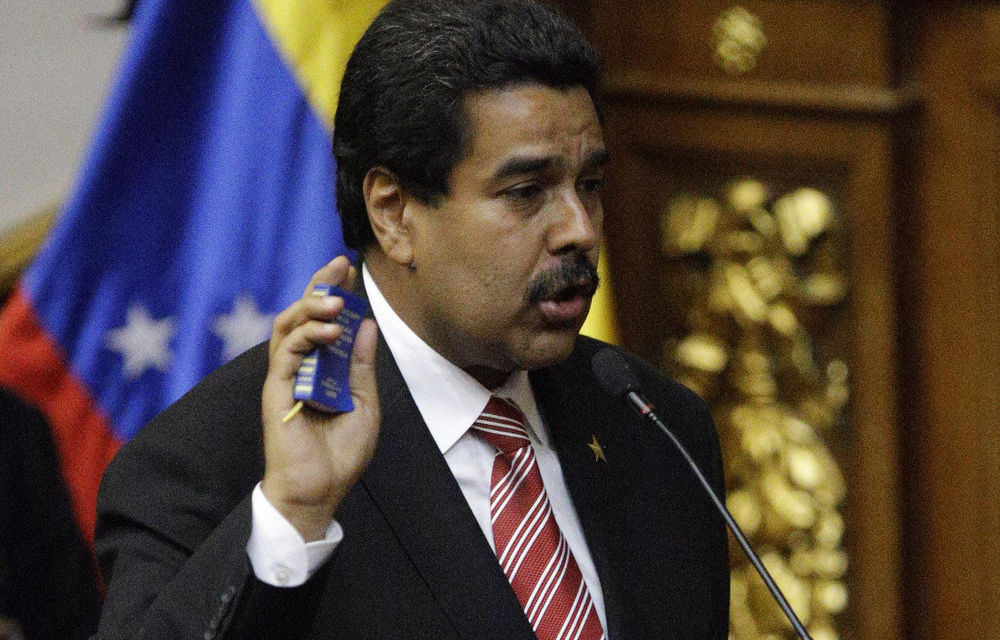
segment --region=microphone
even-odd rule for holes
[[[812,640],[808,633],[739,527],[696,463],[679,440],[666,426],[656,414],[653,408],[641,395],[639,382],[624,357],[611,349],[604,348],[592,358],[592,369],[601,387],[610,395],[621,398],[642,416],[655,424],[671,441],[684,458],[724,519],[728,527],[761,577],[774,598],[802,640]]]

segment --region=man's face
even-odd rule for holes
[[[584,87],[561,90],[531,84],[473,94],[464,103],[470,143],[466,156],[453,168],[448,195],[432,205],[410,202],[409,225],[415,268],[411,278],[412,290],[407,294],[411,327],[431,346],[461,368],[501,372],[549,365],[567,357],[588,311],[594,287],[603,213],[600,195],[604,167],[608,158],[594,106]]]

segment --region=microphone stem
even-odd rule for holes
[[[728,527],[763,580],[796,632],[802,640],[812,640],[790,605],[720,498],[716,494],[696,463],[678,439],[663,423],[645,400],[636,391],[628,391],[626,398],[641,415],[655,424],[672,442],[685,459],[699,481],[724,519]]]

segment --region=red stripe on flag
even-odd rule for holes
[[[70,493],[78,525],[85,539],[92,544],[96,512],[97,492],[101,476],[106,466],[121,445],[111,432],[107,419],[97,406],[88,389],[72,372],[62,349],[43,328],[27,296],[17,287],[0,315],[0,351],[4,356],[0,365],[0,384],[11,389],[44,413],[50,423],[59,454],[62,473]]]

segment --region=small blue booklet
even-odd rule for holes
[[[317,347],[306,356],[299,368],[295,382],[293,396],[313,409],[329,412],[350,412],[354,409],[349,386],[349,370],[351,355],[356,335],[362,321],[368,312],[368,302],[333,285],[317,284],[311,294],[315,296],[337,296],[344,299],[344,307],[334,321],[344,328],[339,338],[330,344]]]

